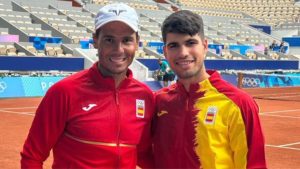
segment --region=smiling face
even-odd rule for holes
[[[199,34],[194,35],[175,33],[167,33],[166,38],[166,42],[164,48],[164,52],[165,56],[169,63],[171,67],[176,73],[179,78],[179,81],[187,81],[190,83],[196,83],[208,78],[208,74],[207,74],[205,69],[204,62],[205,57],[208,47],[207,40],[202,40]]]
[[[99,69],[104,76],[122,77],[125,78],[128,67],[132,62],[135,54],[135,52],[138,48],[138,39],[137,35],[129,26],[122,22],[115,21],[106,24],[99,29],[101,29],[98,35],[94,35],[94,45],[98,50],[99,63],[98,65]]]

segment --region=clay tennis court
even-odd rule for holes
[[[261,111],[260,117],[265,136],[266,144],[266,152],[268,168],[273,169],[297,169],[300,165],[300,95],[300,88],[292,88],[284,89],[276,88],[271,90],[259,89],[252,89],[247,91],[258,98],[261,97],[266,97],[266,94],[273,97],[268,99],[256,99],[260,107]],[[14,99],[0,99],[0,168],[11,169],[20,168],[20,151],[27,134],[35,113],[37,106],[42,98],[16,98]],[[51,168],[51,156],[45,163],[44,168]],[[286,100],[275,100],[279,98]]]

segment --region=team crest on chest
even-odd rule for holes
[[[140,118],[144,118],[145,114],[145,101],[144,100],[136,99],[136,117]]]
[[[218,110],[216,106],[209,106],[207,110],[204,122],[207,124],[214,124],[215,122],[215,120],[217,113]]]

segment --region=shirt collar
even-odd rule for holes
[[[197,83],[190,84],[189,92],[187,93],[192,94],[196,92],[201,90],[201,91],[206,89],[203,89],[204,86],[206,88],[207,85],[210,85],[210,83],[214,83],[216,80],[220,78],[220,74],[217,71],[213,70],[209,70],[205,71],[211,76],[209,78]],[[177,80],[177,85],[179,89],[184,91],[187,92],[185,89],[183,84],[178,81]]]
[[[89,70],[89,74],[95,83],[100,86],[112,89],[115,89],[115,83],[114,79],[110,76],[103,76],[101,72],[99,71],[98,66],[98,62],[97,62],[93,64],[93,65]],[[120,88],[124,86],[127,86],[129,83],[133,78],[133,74],[131,70],[129,69],[128,69],[126,75],[128,77],[124,79],[121,83],[119,87]]]

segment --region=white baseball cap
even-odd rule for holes
[[[105,6],[101,8],[95,18],[95,31],[104,25],[110,22],[117,21],[118,21],[122,22],[126,24],[130,27],[136,32],[138,31],[138,23],[139,19],[137,14],[135,10],[129,6],[123,3],[114,3]]]

